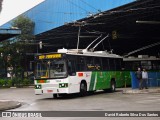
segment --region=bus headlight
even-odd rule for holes
[[[59,88],[64,88],[68,87],[68,83],[59,83]]]

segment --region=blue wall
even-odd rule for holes
[[[68,22],[72,22],[79,19],[84,18],[90,15],[91,14],[95,14],[99,12],[100,11],[104,11],[123,5],[134,1],[136,0],[45,0],[45,1],[31,9],[24,13],[27,16],[35,22],[35,29],[34,33],[35,35],[46,31],[63,25]],[[11,21],[1,26],[3,28],[9,28],[10,26]]]
[[[148,84],[147,82],[148,87],[156,87],[160,86],[160,72],[156,71],[158,72],[148,72],[148,76],[149,80],[148,78]],[[139,87],[139,83],[135,75],[135,72],[131,72],[131,77],[132,83],[131,87],[132,85],[132,89],[140,88]]]

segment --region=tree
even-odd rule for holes
[[[19,50],[21,46],[19,45],[21,44],[15,43],[10,44],[10,41],[5,41],[4,40],[3,45],[0,49],[1,57],[1,61],[3,64],[5,70],[6,72],[8,68],[13,67],[13,72],[12,70],[13,75],[14,75],[18,76],[18,73],[21,77],[23,73],[22,74],[24,67],[23,68],[24,64],[23,66],[24,62],[23,64],[24,60],[24,51],[21,51]],[[21,74],[19,73],[18,72],[19,69],[21,69]]]
[[[27,52],[30,53],[30,52],[33,53],[35,49],[35,47],[30,46],[34,41],[35,36],[33,35],[34,29],[35,24],[34,23],[31,19],[23,15],[21,15],[18,17],[14,20],[12,20],[14,21],[10,24],[14,27],[21,29],[21,35],[18,36],[14,39],[17,41],[16,46],[16,50],[23,55],[23,59],[24,61],[22,66],[26,66],[25,67],[24,69],[27,71],[28,70],[27,63],[28,63],[26,54]]]
[[[3,59],[6,69],[12,67],[13,67],[13,75],[15,75],[17,77],[23,77],[25,69],[27,72],[28,68],[28,63],[26,53],[34,51],[34,47],[29,46],[29,43],[33,41],[34,43],[34,37],[33,33],[34,27],[34,22],[27,17],[23,15],[20,15],[20,16],[13,20],[11,24],[14,27],[21,29],[21,35],[20,35],[16,37],[11,40],[5,41],[2,44],[2,48],[1,46],[0,53],[4,54],[3,55]],[[11,43],[12,40],[14,41],[14,42]]]
[[[29,42],[27,41],[35,39],[34,38],[33,31],[34,33],[34,25],[35,25],[33,21],[27,17],[23,15],[21,15],[14,20],[13,21],[11,24],[12,26],[17,28],[21,29],[21,33],[22,31],[21,35],[20,35],[17,37],[16,38],[19,42],[19,40],[22,41]]]

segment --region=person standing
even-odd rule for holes
[[[142,73],[141,68],[138,68],[138,72],[137,70],[135,74],[136,74],[136,76],[137,80],[138,78],[139,86],[140,91],[141,90],[143,86],[142,87],[143,82],[142,77]]]
[[[145,68],[144,70],[143,68],[142,75],[143,87],[146,89],[148,89],[147,85],[148,77],[148,73]]]

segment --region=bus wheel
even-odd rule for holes
[[[53,94],[53,98],[57,98],[59,96],[57,94]]]
[[[115,92],[116,90],[116,84],[115,80],[112,80],[110,86],[110,90],[111,92]]]
[[[85,96],[87,93],[87,84],[85,82],[81,82],[80,87],[80,96]]]

